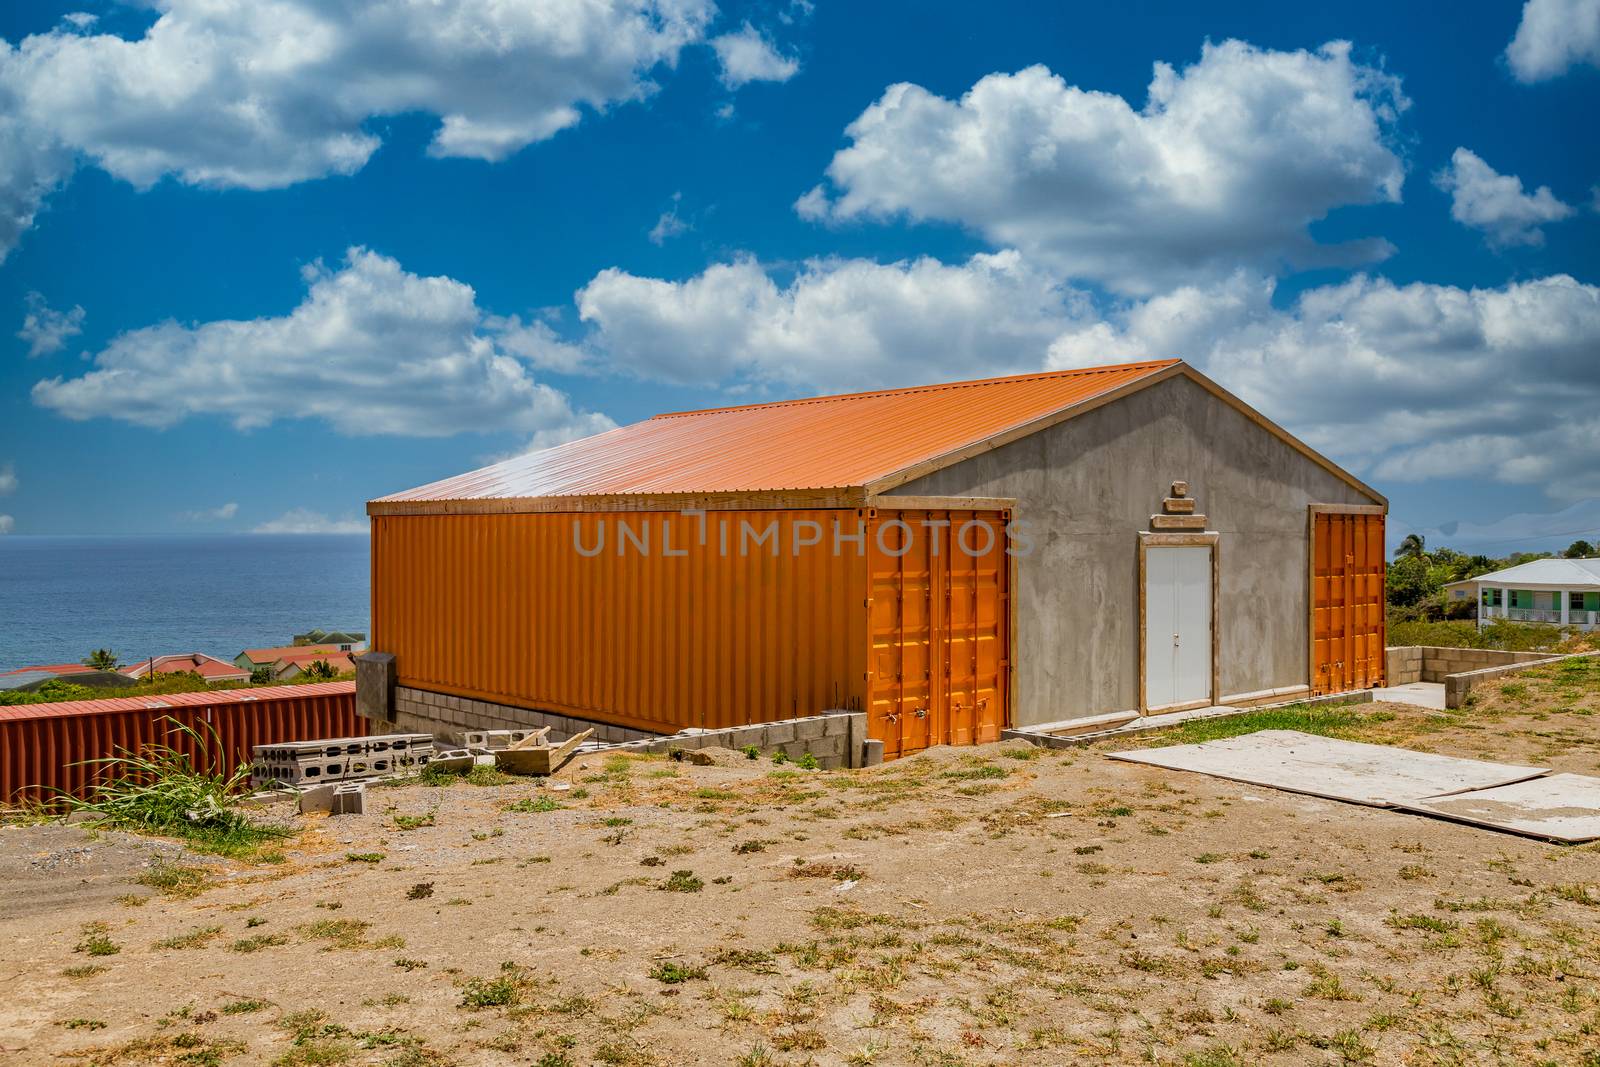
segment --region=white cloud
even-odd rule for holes
[[[660,215],[656,223],[649,233],[648,238],[653,244],[660,246],[673,237],[681,235],[694,227],[682,220],[679,215],[679,209],[681,202],[681,192],[673,195],[671,207]]]
[[[64,312],[53,310],[46,305],[41,293],[29,292],[26,297],[27,308],[22,326],[16,336],[29,344],[28,357],[34,358],[60,351],[71,337],[81,334],[86,312],[80,305]]]
[[[7,462],[0,470],[0,496],[8,495],[15,492],[20,484],[15,472],[14,462]]]
[[[190,521],[226,521],[235,518],[239,509],[238,502],[229,502],[215,508],[190,510],[183,516]]]
[[[1402,286],[1369,276],[1306,291],[1286,311],[1272,307],[1273,282],[1241,274],[1215,286],[1182,288],[1067,332],[1052,346],[1050,365],[1067,367],[1132,358],[1182,356],[1326,453],[1383,482],[1457,478],[1542,486],[1554,500],[1600,494],[1600,427],[1584,415],[1600,405],[1600,378],[1595,375],[1594,339],[1600,336],[1600,288],[1563,275],[1475,290],[1419,283]]]
[[[156,0],[159,16],[139,39],[84,32],[81,20],[0,49],[0,254],[27,228],[44,195],[67,175],[75,153],[142,189],[169,174],[191,185],[264,189],[360,169],[380,143],[367,120],[411,111],[440,117],[430,154],[497,160],[580,122],[584,107],[596,111],[652,93],[651,71],[674,64],[683,47],[699,42],[716,8],[711,0],[546,0],[537,4],[493,0],[386,0],[333,4],[309,0]]]
[[[1199,61],[1181,70],[1157,62],[1144,108],[1136,112],[1122,97],[1073,87],[1042,66],[982,78],[959,100],[948,100],[913,84],[894,84],[845,130],[852,143],[835,155],[826,172],[830,183],[807,194],[796,205],[803,217],[834,222],[866,218],[954,221],[982,235],[998,247],[1017,248],[1068,273],[1141,295],[1204,276],[1221,277],[1242,264],[1333,265],[1375,260],[1392,250],[1381,239],[1320,246],[1307,234],[1308,225],[1341,205],[1399,202],[1405,167],[1389,142],[1399,112],[1408,106],[1397,79],[1378,68],[1353,62],[1347,42],[1332,42],[1315,51],[1276,52],[1232,40],[1204,46]]]
[[[368,521],[354,517],[335,518],[304,508],[296,508],[274,519],[254,527],[252,533],[265,534],[353,534],[370,532]]]
[[[1053,276],[1029,266],[1016,251],[977,255],[961,265],[945,265],[929,257],[886,265],[860,259],[807,261],[786,285],[751,258],[715,265],[682,282],[641,277],[615,269],[604,270],[576,295],[581,319],[592,327],[586,344],[614,369],[682,383],[779,383],[825,390],[883,386],[1037,368],[1048,345],[1085,307],[1083,295],[1061,287]]]
[[[483,315],[471,286],[447,277],[424,277],[406,272],[396,260],[355,247],[336,271],[317,264],[303,271],[309,287],[303,302],[288,315],[243,321],[222,320],[190,326],[171,321],[119,335],[95,357],[94,369],[77,378],[50,378],[34,385],[34,402],[77,420],[106,416],[153,428],[167,427],[193,416],[218,416],[244,431],[285,419],[318,418],[342,433],[429,436],[508,430],[570,439],[615,425],[603,415],[574,411],[565,395],[532,379],[524,362],[507,349],[526,351],[540,328]]]
[[[754,81],[786,82],[800,71],[799,59],[779,53],[773,43],[750,23],[746,21],[739,31],[715,37],[710,41],[720,64],[720,81],[732,90]]]
[[[1480,551],[1497,556],[1512,551],[1562,550],[1579,538],[1594,540],[1600,533],[1600,498],[1589,498],[1552,512],[1521,512],[1490,521],[1459,520],[1445,522],[1430,528],[1413,528],[1391,515],[1388,532],[1391,541],[1397,541],[1410,532],[1422,533],[1429,548],[1446,546],[1465,551]]]
[[[15,527],[15,521],[12,515],[6,514],[0,514],[0,535],[6,535],[12,533]]]
[[[1547,186],[1541,186],[1532,195],[1525,193],[1519,176],[1499,174],[1479,157],[1463,146],[1453,152],[1451,163],[1435,177],[1436,184],[1452,196],[1451,215],[1456,221],[1485,233],[1490,243],[1499,246],[1529,245],[1535,246],[1544,244],[1543,224],[1562,220],[1574,214],[1574,209],[1556,198]]]
[[[1529,83],[1561,76],[1572,67],[1581,64],[1600,66],[1600,0],[1526,0],[1517,30],[1505,53],[1514,75],[1522,82]]]

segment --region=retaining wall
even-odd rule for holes
[[[563,740],[587,729],[593,729],[595,740],[618,743],[654,738],[661,735],[615,725],[565,716],[560,714],[504,705],[404,686],[395,688],[393,730],[401,732],[454,733],[467,730],[536,729],[549,726],[554,740]]]
[[[1489,682],[1545,664],[1564,660],[1592,657],[1600,653],[1590,652],[1567,656],[1545,656],[1536,660],[1491,667],[1449,675],[1445,679],[1445,704],[1448,709],[1460,708],[1466,704],[1468,695],[1472,690]]]
[[[1552,658],[1552,654],[1541,652],[1513,652],[1500,650],[1435,646],[1391,646],[1386,649],[1386,676],[1388,685],[1395,686],[1419,682],[1446,682],[1448,675],[1545,661]]]
[[[824,770],[881,763],[882,741],[868,741],[865,713],[838,711],[772,723],[689,732],[628,742],[611,746],[605,751],[662,753],[720,747],[738,750],[753,746],[764,755],[780,751],[793,760],[810,753]]]
[[[608,750],[663,753],[673,749],[689,750],[710,747],[741,749],[754,745],[764,756],[780,750],[794,760],[809,752],[823,768],[852,767],[881,762],[882,743],[868,739],[865,713],[839,711],[770,723],[661,735],[612,724],[400,686],[394,689],[393,719],[377,723],[384,732],[424,732],[455,736],[466,730],[523,730],[550,727],[552,741],[560,741],[591,728],[595,740],[608,744]]]

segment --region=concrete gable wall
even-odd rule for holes
[[[1138,531],[1146,530],[1174,480],[1186,480],[1211,529],[1219,532],[1220,697],[1306,683],[1308,673],[1307,504],[1374,502],[1190,380],[1175,377],[1046,430],[901,486],[893,494],[1011,496],[1036,541],[1031,556],[1019,560],[1013,722],[1019,726],[1136,708],[1138,700]]]

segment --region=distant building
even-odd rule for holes
[[[209,683],[250,681],[250,672],[224,660],[201,653],[195,652],[146,658],[123,669],[124,673],[136,679],[155,674],[196,673]]]
[[[16,668],[9,671],[0,672],[0,678],[25,672],[45,672],[57,676],[89,672],[97,669],[82,663],[65,663],[48,665],[30,665]]]
[[[274,667],[279,661],[290,658],[338,655],[349,650],[341,649],[338,645],[323,642],[312,646],[297,645],[243,650],[232,662],[242,670],[251,671]]]
[[[350,653],[346,652],[336,652],[331,654],[317,653],[300,656],[285,656],[273,665],[273,680],[283,681],[292,680],[300,676],[311,663],[319,660],[327,662],[336,674],[354,673],[355,665]]]
[[[1600,629],[1600,558],[1577,559],[1547,558],[1532,561],[1444,586],[1447,601],[1473,600],[1478,604],[1478,626],[1495,619],[1573,627],[1587,631]]]
[[[24,667],[0,673],[0,691],[13,691],[34,692],[49,682],[60,680],[76,685],[93,688],[119,688],[136,684],[136,679],[124,673],[97,670],[80,664],[66,664]]]
[[[292,637],[294,646],[331,645],[345,652],[364,650],[367,635],[363,632],[345,631],[338,630],[330,631],[315,629],[304,634],[297,634]]]

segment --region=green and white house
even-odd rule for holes
[[[1475,600],[1478,605],[1478,625],[1497,619],[1519,622],[1542,623],[1588,630],[1600,629],[1600,558],[1577,559],[1547,558],[1532,561],[1445,586],[1447,599],[1452,601]]]

